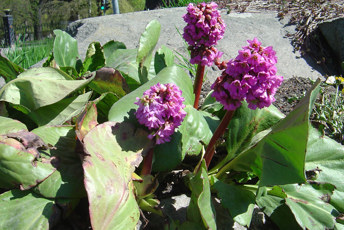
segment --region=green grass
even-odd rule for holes
[[[326,134],[331,138],[344,145],[344,88],[343,90],[344,82],[344,77],[336,77],[334,81],[330,83],[323,83],[320,91],[320,95],[319,99],[315,102],[315,106],[311,116],[311,120],[322,132]],[[335,89],[332,93],[328,87],[333,85]]]
[[[44,58],[48,56],[51,52],[53,48],[53,38],[51,39],[46,39],[41,41],[27,42],[20,41],[20,38],[13,47],[4,52],[4,54],[9,60],[26,69],[40,61]]]
[[[162,1],[163,3],[163,7],[167,8],[178,7],[183,7],[189,5],[189,3],[193,3],[196,4],[204,2],[210,2],[210,0],[164,0]]]

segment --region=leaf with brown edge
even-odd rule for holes
[[[11,140],[17,141],[16,147],[12,147],[13,143],[10,145],[3,140],[0,143],[0,188],[5,188],[9,189],[19,187],[23,190],[29,189],[35,186],[39,183],[43,181],[53,173],[57,169],[49,162],[52,160],[57,160],[52,158],[49,159],[43,158],[36,159],[36,156],[28,151],[22,149],[23,145],[18,141],[13,139]]]
[[[94,102],[90,102],[87,106],[86,108],[80,115],[77,119],[76,124],[76,134],[80,141],[82,141],[86,134],[93,128],[98,125],[97,118],[97,108]]]
[[[89,202],[90,218],[93,229],[134,229],[139,219],[139,209],[134,194],[134,190],[131,178],[135,168],[139,165],[142,160],[141,152],[145,149],[149,141],[147,137],[147,133],[141,131],[131,124],[127,122],[119,123],[111,122],[107,122],[97,126],[89,131],[83,139],[84,144],[84,148],[86,155],[83,160],[84,180]]]
[[[119,71],[112,68],[109,68],[105,67],[96,71],[96,75],[94,79],[90,84],[90,87],[95,91],[100,94],[110,92],[114,93],[118,98],[118,99],[129,93],[130,90],[126,81]]]

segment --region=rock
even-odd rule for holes
[[[331,48],[334,53],[337,57],[339,61],[338,65],[339,65],[342,70],[342,73],[344,73],[344,67],[342,67],[342,63],[344,63],[344,19],[342,16],[341,18],[337,18],[329,20],[323,22],[318,25],[320,29],[321,32],[325,38],[328,44]]]
[[[6,83],[4,78],[0,76],[0,90]]]
[[[84,58],[88,46],[92,41],[97,41],[103,44],[111,40],[124,42],[128,48],[137,48],[139,43],[139,38],[145,27],[151,20],[156,19],[161,23],[161,30],[160,37],[157,48],[164,44],[171,49],[180,53],[186,56],[187,52],[184,41],[177,31],[178,29],[182,34],[185,23],[181,17],[187,12],[185,7],[179,8],[172,8],[104,16],[79,20],[73,23],[69,26],[68,31],[78,40],[80,57]],[[226,60],[237,56],[237,51],[247,44],[246,40],[256,37],[261,41],[263,46],[273,46],[277,53],[278,61],[278,74],[283,76],[287,79],[296,76],[315,79],[321,76],[319,72],[315,70],[302,58],[300,54],[293,52],[293,47],[290,40],[284,36],[287,32],[294,31],[295,27],[287,25],[287,21],[279,21],[276,12],[258,13],[233,13],[227,14],[225,10],[221,10],[221,14],[227,26],[224,38],[220,40],[217,47],[220,51],[224,52],[223,59]],[[220,72],[208,71],[208,80],[213,82]]]
[[[190,197],[189,197],[184,194],[178,196],[174,196],[170,198],[162,200],[160,205],[163,211],[166,215],[170,217],[174,220],[179,220],[182,224],[182,222],[186,221],[186,212],[187,208],[189,205],[190,201]]]
[[[35,64],[29,67],[31,68],[29,69],[34,68],[38,68],[42,67],[45,62],[46,62],[47,58],[45,58]]]

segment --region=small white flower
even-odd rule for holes
[[[325,82],[326,83],[330,85],[334,85],[336,83],[336,79],[335,76],[330,76],[330,78],[329,76]]]

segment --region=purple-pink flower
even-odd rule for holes
[[[187,8],[187,13],[183,17],[187,25],[184,29],[184,33],[183,36],[184,38],[190,46],[199,46],[203,45],[209,47],[216,45],[218,40],[222,39],[224,34],[225,26],[224,22],[221,18],[220,13],[217,9],[218,5],[213,2],[209,3],[201,3],[196,6],[190,3]]]
[[[271,46],[267,47],[263,47],[256,37],[252,40],[248,40],[249,45],[240,50],[238,55],[234,60],[232,59],[227,63],[227,67],[220,77],[218,77],[212,86],[213,92],[212,96],[223,105],[226,110],[234,110],[240,107],[242,101],[246,100],[249,108],[253,109],[267,107],[271,105],[275,100],[274,96],[278,88],[281,84],[284,77],[276,75],[277,69],[275,65],[277,61],[276,53]]]
[[[179,127],[187,113],[184,110],[185,105],[183,103],[184,99],[182,96],[182,92],[174,83],[162,84],[158,83],[146,91],[145,91],[142,98],[137,98],[136,104],[139,106],[135,114],[140,124],[144,125],[151,131],[148,137],[151,139],[155,138],[156,144],[160,144],[171,141],[171,136],[174,132],[177,127]]]
[[[225,24],[221,17],[220,13],[217,9],[218,5],[213,2],[209,3],[201,3],[196,6],[190,3],[187,8],[187,14],[183,15],[184,20],[187,24],[184,29],[183,37],[190,47],[191,53],[191,58],[190,62],[193,64],[199,64],[211,66],[216,59],[222,57],[222,52],[217,52],[219,51],[212,46],[217,45],[218,40],[222,39],[224,34],[225,28]]]

